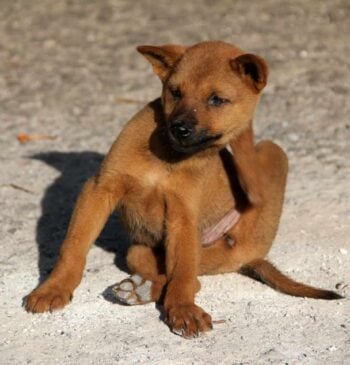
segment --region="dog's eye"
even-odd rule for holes
[[[221,106],[223,104],[228,102],[228,100],[226,99],[220,98],[218,95],[214,94],[213,95],[212,94],[208,100],[208,105],[213,106]]]
[[[177,88],[170,88],[170,92],[174,100],[180,100],[182,96],[181,91]]]

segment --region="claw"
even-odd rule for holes
[[[182,336],[184,335],[184,328],[180,328],[176,329],[177,328],[172,328],[172,332],[177,335]]]

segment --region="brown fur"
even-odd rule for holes
[[[268,71],[266,63],[261,57],[245,53],[238,48],[223,42],[205,42],[188,48],[170,45],[161,47],[145,46],[137,48],[150,62],[163,84],[162,97],[150,103],[129,121],[107,155],[98,174],[87,182],[79,198],[57,263],[49,278],[29,295],[26,305],[27,311],[40,312],[55,310],[66,305],[81,280],[88,250],[97,237],[111,212],[118,207],[134,242],[127,257],[130,270],[153,282],[151,300],[158,300],[162,294],[170,328],[185,337],[191,337],[212,327],[210,315],[194,304],[195,293],[199,290],[198,275],[238,271],[253,274],[274,287],[288,294],[330,299],[336,298],[336,294],[298,284],[285,276],[263,259],[269,251],[277,230],[281,213],[288,167],[286,154],[272,141],[254,142],[252,119],[260,94],[267,81]],[[200,247],[200,232],[213,225],[232,209],[238,210],[241,216],[237,224],[208,247]],[[170,140],[178,135],[169,132],[180,121],[191,127],[190,144],[183,135],[180,142]],[[232,147],[233,157],[223,148],[228,144]],[[217,106],[214,94],[224,103]]]

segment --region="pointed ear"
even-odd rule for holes
[[[186,47],[178,45],[165,45],[161,47],[144,45],[145,46],[138,46],[137,51],[141,53],[151,64],[154,72],[163,82],[169,73],[180,59],[184,53],[186,49]]]
[[[265,60],[259,56],[252,54],[244,54],[230,61],[231,66],[234,71],[239,74],[239,75],[243,80],[251,85],[255,91],[259,92],[266,86],[268,75],[268,68],[267,64]]]

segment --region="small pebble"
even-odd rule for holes
[[[295,133],[290,133],[288,136],[289,139],[293,142],[295,142],[299,140],[299,136]]]

